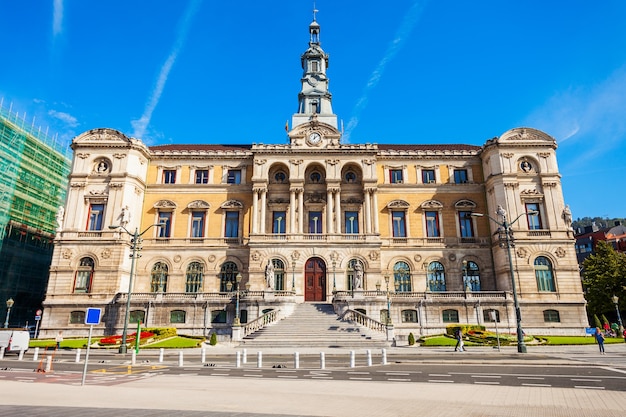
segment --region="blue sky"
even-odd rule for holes
[[[537,127],[556,138],[565,198],[575,218],[587,216],[626,217],[624,181],[626,170],[626,4],[623,0],[585,1],[533,1],[393,0],[386,2],[367,0],[316,0],[323,48],[330,56],[329,76],[334,111],[345,125],[345,139],[352,143],[460,143],[480,145],[514,127]],[[0,88],[4,108],[27,118],[26,122],[58,134],[59,142],[68,145],[72,137],[92,128],[109,127],[144,140],[149,145],[172,143],[285,143],[285,123],[296,111],[301,74],[300,57],[307,45],[314,1],[294,0],[253,1],[167,0],[108,0],[104,2],[69,0],[0,0],[0,34],[3,41]]]

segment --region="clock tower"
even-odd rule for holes
[[[292,117],[292,129],[289,133],[292,143],[303,144],[314,147],[329,143],[328,139],[333,136],[332,142],[338,144],[340,134],[337,123],[337,117],[332,110],[332,96],[328,89],[329,81],[326,74],[330,57],[322,49],[320,43],[320,26],[314,17],[313,22],[309,26],[310,39],[308,49],[301,55],[301,62],[303,70],[303,75],[301,79],[301,90],[298,96],[298,110]]]

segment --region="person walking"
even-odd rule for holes
[[[596,327],[596,332],[594,336],[599,346],[600,354],[603,355],[605,354],[604,343],[605,338],[600,328]]]
[[[458,349],[459,353],[464,351],[463,334],[461,328],[459,328],[455,330],[455,337],[457,341],[455,348],[455,353]]]

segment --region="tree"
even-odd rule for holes
[[[583,263],[583,285],[585,289],[585,295],[588,305],[588,312],[595,314],[609,313],[613,315],[615,311],[615,307],[612,300],[613,295],[618,295],[620,305],[626,305],[626,254],[616,252],[610,244],[605,241],[599,241],[596,247],[595,254],[588,257]]]

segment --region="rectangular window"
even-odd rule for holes
[[[462,238],[470,238],[474,237],[473,226],[471,215],[471,212],[467,211],[461,211],[458,213],[459,219],[460,233]]]
[[[225,232],[224,236],[227,238],[235,238],[239,236],[238,232],[239,232],[239,211],[227,211],[226,214],[225,228]]]
[[[406,237],[406,232],[405,211],[394,211],[392,213],[393,233],[393,237],[402,237],[402,238]]]
[[[206,184],[208,183],[209,175],[209,171],[207,170],[196,170],[195,173],[195,183],[198,184]]]
[[[322,213],[317,211],[310,211],[309,214],[309,233],[316,234],[321,234],[322,232]]]
[[[286,232],[286,212],[282,211],[276,211],[274,212],[273,213],[273,220],[272,233],[277,234],[285,234]]]
[[[354,211],[344,211],[345,223],[345,234],[359,234],[359,225],[358,212]]]
[[[390,171],[389,169],[390,179],[390,183],[403,183],[403,170],[401,169],[391,169]]]
[[[319,62],[317,61],[311,61],[311,71],[314,72],[318,72],[319,70]]]
[[[206,213],[203,211],[192,211],[191,230],[191,237],[196,238],[200,238],[204,237],[205,223],[205,219]]]
[[[526,203],[525,208],[526,206],[527,217],[529,230],[538,230],[542,229],[541,216],[540,218],[539,203]]]
[[[176,182],[176,170],[164,170],[163,173],[163,183],[166,184],[175,184]]]
[[[442,313],[442,321],[445,323],[458,323],[459,321],[459,315],[457,310],[444,310]]]
[[[227,183],[230,184],[240,184],[241,182],[241,170],[235,169],[229,169],[227,175]]]
[[[438,212],[429,211],[425,212],[426,222],[426,227],[427,237],[440,237],[440,233],[438,216]]]
[[[466,169],[455,169],[454,172],[454,182],[457,184],[467,183],[468,181],[468,174]]]
[[[428,184],[435,183],[435,171],[431,169],[424,169],[426,170],[422,170],[422,181],[424,184]]]
[[[104,204],[91,204],[89,212],[89,218],[87,230],[98,231],[102,230],[103,219],[104,211]]]
[[[158,212],[158,223],[162,225],[162,226],[158,228],[158,237],[163,238],[169,238],[171,235],[171,228],[172,212],[169,211],[165,212]]]
[[[415,310],[403,310],[402,313],[402,322],[411,323],[417,323],[418,321],[417,315],[417,311]]]
[[[186,319],[186,312],[182,310],[174,310],[170,312],[170,323],[175,323],[180,324],[185,323]]]

